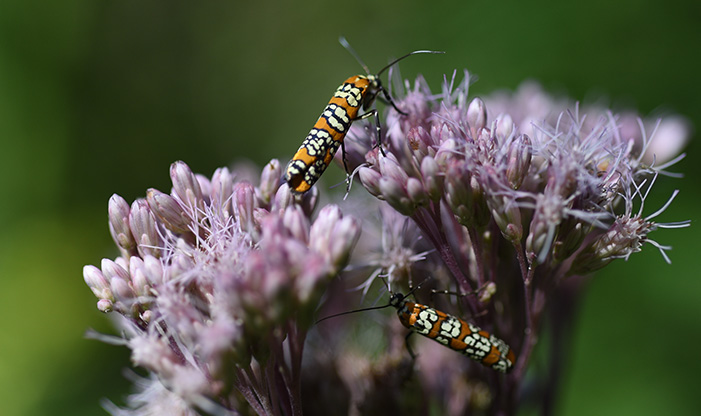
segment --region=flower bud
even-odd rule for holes
[[[430,156],[425,156],[421,162],[421,173],[424,186],[430,199],[434,201],[440,200],[443,190],[444,177],[439,171],[439,167],[434,158]]]
[[[186,212],[182,208],[175,198],[150,187],[147,191],[147,201],[151,211],[163,224],[168,229],[177,234],[181,234],[190,233],[190,227],[194,218],[189,218]]]
[[[253,217],[255,193],[253,185],[247,182],[239,182],[234,185],[233,190],[233,202],[234,211],[238,219],[239,229],[243,231],[251,231],[253,228]]]
[[[126,281],[120,277],[116,276],[110,279],[110,285],[111,289],[115,295],[116,299],[124,302],[124,300],[131,299],[135,297],[135,293]]]
[[[100,299],[114,300],[108,279],[103,274],[101,270],[94,266],[90,265],[86,265],[83,269],[84,280],[96,297]]]
[[[124,307],[124,304],[131,304],[130,300],[134,298],[135,294],[130,285],[131,277],[128,271],[118,264],[108,259],[103,259],[101,263],[102,272],[107,280],[109,281],[110,289],[114,296],[114,299],[117,300],[117,309],[121,312],[127,312],[128,308]]]
[[[523,233],[523,229],[520,210],[513,200],[511,200],[505,197],[495,197],[488,200],[488,204],[495,222],[500,229],[504,238],[511,242],[521,241]]]
[[[507,171],[506,174],[509,181],[513,189],[519,189],[528,174],[532,153],[530,140],[527,135],[524,134],[513,140],[509,146]]]
[[[343,266],[347,263],[351,252],[359,238],[361,229],[359,221],[352,217],[345,217],[338,221],[334,228],[334,236],[329,251],[331,255],[331,265],[335,267],[337,271],[341,270]]]
[[[460,160],[462,159],[458,153],[459,149],[458,143],[453,139],[448,139],[442,142],[436,154],[435,159],[436,163],[440,166],[445,167],[449,165],[451,160]]]
[[[297,197],[291,192],[289,186],[280,186],[277,190],[276,194],[270,207],[270,212],[274,212],[283,211],[288,206],[294,203]],[[307,193],[313,192],[314,187]],[[304,196],[301,197],[304,198]]]
[[[170,174],[173,185],[174,194],[178,197],[185,207],[193,211],[195,216],[198,210],[203,210],[204,206],[204,199],[201,187],[199,182],[188,166],[182,160],[171,164]]]
[[[454,160],[447,167],[445,178],[445,196],[449,206],[461,224],[468,226],[472,224],[474,217],[473,206],[474,208],[473,193],[470,185],[471,181],[471,175],[465,167],[465,163]]]
[[[203,175],[198,173],[194,175],[200,188],[202,197],[202,201],[207,204],[211,202],[212,189],[212,185],[210,179]]]
[[[306,244],[307,243],[310,229],[310,225],[307,219],[304,215],[300,206],[296,205],[288,206],[283,215],[283,223],[285,227],[291,234],[294,238]]]
[[[227,217],[232,214],[231,200],[231,196],[233,192],[233,176],[227,167],[219,168],[214,172],[211,183],[211,199],[213,204],[221,210],[223,214]]]
[[[429,154],[430,137],[424,128],[420,126],[410,129],[406,135],[406,141],[408,144],[414,157],[420,160],[424,157]]]
[[[564,221],[559,230],[557,238],[553,245],[553,258],[560,263],[580,249],[582,243],[587,235],[592,230],[592,226],[586,226],[575,217],[567,217]]]
[[[333,234],[334,228],[340,219],[342,218],[340,209],[335,205],[326,205],[320,212],[313,224],[311,225],[309,241],[309,248],[319,252],[323,252],[327,250],[333,238],[335,238]]]
[[[415,207],[408,196],[404,187],[400,182],[388,177],[381,177],[379,184],[380,190],[383,197],[391,206],[404,215],[410,216],[414,213]]]
[[[562,219],[562,201],[560,197],[551,193],[550,195],[542,194],[537,195],[535,212],[532,219],[529,227],[530,231],[526,241],[526,252],[528,256],[534,263],[541,264],[546,258],[550,251],[553,239],[559,225]]]
[[[129,228],[129,218],[130,208],[127,202],[119,195],[113,194],[110,199],[108,205],[108,209],[109,227],[111,235],[117,246],[124,250],[130,254],[134,254],[136,247],[136,242]]]
[[[327,262],[338,270],[345,264],[352,249],[355,245],[360,235],[360,225],[358,221],[351,217],[343,218],[340,209],[335,205],[328,205],[322,209],[310,229],[309,248],[321,254]]]
[[[478,97],[472,100],[469,105],[467,111],[467,121],[470,131],[471,137],[475,138],[479,136],[480,131],[486,127],[487,119],[487,111],[484,102]]]
[[[414,177],[410,177],[407,182],[407,194],[415,206],[420,206],[428,204],[428,196],[420,181]]]
[[[408,174],[404,170],[397,162],[393,155],[389,155],[380,159],[378,163],[380,172],[382,176],[386,178],[390,178],[397,182],[401,187],[405,187],[408,179]]]
[[[135,238],[138,244],[137,249],[139,253],[142,257],[149,255],[160,257],[161,253],[159,249],[161,239],[157,229],[155,216],[151,212],[146,201],[142,199],[137,199],[132,204],[129,216],[129,223],[132,234]]]
[[[128,271],[121,266],[115,262],[109,259],[103,259],[101,263],[101,269],[103,274],[107,280],[117,277],[125,281],[130,281],[131,277]]]
[[[493,126],[494,135],[497,139],[500,144],[505,143],[511,136],[514,131],[514,122],[509,114],[502,114],[497,117],[494,121]]]
[[[131,276],[131,280],[133,289],[137,296],[146,296],[150,295],[150,283],[146,275],[144,261],[140,258],[135,256],[130,258],[129,271]]]
[[[97,309],[100,311],[105,313],[110,312],[114,310],[114,306],[113,301],[106,299],[100,299],[97,303]]]
[[[144,262],[144,272],[149,283],[149,285],[153,286],[157,284],[162,283],[163,271],[163,266],[160,260],[153,256],[148,255],[143,258]]]
[[[362,167],[358,173],[360,180],[363,186],[367,189],[369,193],[378,198],[383,199],[381,190],[379,188],[379,182],[382,176],[379,172],[371,168]]]
[[[319,256],[312,256],[304,262],[304,266],[295,280],[295,286],[294,290],[297,300],[300,305],[307,306],[314,297],[314,295],[323,284],[326,283],[327,277],[334,274],[334,267]],[[316,303],[311,305],[312,311],[317,307]]]
[[[260,184],[258,188],[259,192],[258,196],[264,206],[268,206],[272,200],[281,184],[282,171],[281,169],[280,162],[276,159],[272,159],[266,164],[261,173]]]

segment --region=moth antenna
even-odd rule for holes
[[[357,53],[350,45],[346,39],[342,36],[340,36],[339,41],[344,48],[351,54],[362,67],[364,70],[366,74],[370,74],[370,71],[368,67],[363,61]]]
[[[383,72],[395,64],[404,59],[412,55],[419,54],[445,54],[445,51],[418,50],[408,53],[401,57],[394,60],[381,69],[376,75],[377,76],[381,75]]]

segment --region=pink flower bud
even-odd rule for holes
[[[377,171],[371,168],[364,167],[360,169],[358,174],[361,182],[366,189],[374,196],[379,197],[381,196],[381,192],[379,188],[379,181],[382,175]]]
[[[247,182],[239,182],[233,186],[233,205],[235,214],[238,217],[239,229],[251,232],[253,228],[253,222],[254,218],[253,213],[255,206],[255,191],[253,186]]]
[[[110,286],[109,281],[103,274],[101,270],[96,267],[91,265],[86,265],[83,269],[84,280],[96,297],[100,299],[113,299],[113,295]]]
[[[415,206],[419,206],[427,204],[429,199],[428,195],[421,182],[417,178],[410,177],[407,182],[407,194],[408,196]]]
[[[203,194],[199,182],[188,166],[182,160],[171,164],[170,174],[173,185],[173,189],[174,193],[180,200],[185,207],[195,213],[203,208],[204,200]]]
[[[421,173],[423,182],[429,198],[434,201],[438,201],[442,195],[443,191],[444,176],[442,174],[439,170],[439,166],[433,157],[427,156],[421,160]]]
[[[229,216],[232,214],[231,207],[231,196],[233,192],[233,176],[227,167],[219,168],[214,172],[211,183],[211,197],[212,203]]]
[[[470,133],[472,138],[478,137],[480,131],[486,127],[487,120],[487,116],[486,107],[483,101],[479,98],[474,98],[470,103],[467,110],[467,122],[470,129]]]
[[[190,227],[192,226],[192,221],[197,218],[190,218],[174,197],[163,193],[152,188],[147,191],[147,201],[151,211],[160,221],[164,226],[175,233],[180,234],[191,233]]]
[[[519,189],[528,174],[532,155],[530,139],[526,135],[522,135],[510,142],[509,149],[506,175],[513,189]]]
[[[280,162],[276,159],[271,159],[265,166],[262,171],[260,180],[259,193],[258,197],[260,198],[264,205],[269,205],[281,184],[282,172]]]
[[[494,121],[493,126],[494,135],[498,140],[500,144],[505,143],[511,136],[514,131],[514,122],[509,114],[502,114],[497,117]]]
[[[113,194],[108,203],[108,214],[110,231],[114,241],[121,248],[130,253],[136,249],[136,242],[129,228],[129,218],[130,208],[127,202],[120,196],[116,194]]]
[[[156,226],[156,221],[154,216],[151,212],[146,201],[142,199],[137,199],[132,204],[129,217],[129,222],[130,228],[138,244],[137,249],[141,256],[151,255],[159,257],[161,253],[157,247],[160,246],[161,239]]]

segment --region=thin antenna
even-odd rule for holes
[[[315,324],[318,324],[328,319],[344,315],[365,311],[374,310],[386,308],[392,306],[392,305],[388,303],[387,305],[381,306],[370,307],[343,312],[327,316],[315,322]]]
[[[351,54],[362,67],[366,74],[371,74],[369,67],[365,64],[357,53],[350,45],[344,36],[340,36],[339,41],[343,47],[351,53]],[[409,56],[417,54],[444,54],[444,51],[418,50],[409,53],[401,57],[396,59],[387,65],[374,75],[378,76],[393,65]]]
[[[344,48],[349,51],[349,52],[363,68],[366,74],[370,74],[370,71],[366,64],[365,64],[356,52],[350,45],[346,39],[342,36],[340,36],[339,41]]]
[[[382,309],[392,306],[389,302],[388,304],[381,306],[368,307],[339,313],[327,316],[315,322],[315,325],[328,319],[344,315],[365,311],[375,310]],[[406,295],[402,295],[402,299],[406,298],[412,294],[421,287],[421,285],[431,278],[431,276],[429,276],[420,283],[415,287],[409,291]],[[390,292],[392,294],[391,289]],[[389,291],[389,284],[388,289]]]
[[[422,50],[418,50],[409,53],[401,57],[396,59],[387,65],[383,68],[376,74],[374,75],[378,76],[380,75],[386,70],[398,62],[408,57],[409,56],[417,54],[443,54],[446,52],[444,51],[440,51]]]

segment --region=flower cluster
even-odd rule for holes
[[[342,215],[339,206],[327,205],[314,214],[319,195],[315,187],[304,196],[294,196],[280,180],[283,172],[275,159],[264,168],[257,187],[226,169],[218,169],[211,179],[193,173],[182,161],[171,166],[172,190],[168,195],[153,189],[130,205],[116,194],[109,202],[109,227],[121,256],[84,269],[84,279],[98,299],[98,309],[121,316],[120,326],[134,363],[150,371],[149,377],[137,380],[141,391],[129,399],[132,412],[107,404],[113,414],[257,414],[264,415],[337,414],[442,414],[514,414],[520,403],[526,369],[544,322],[549,322],[551,349],[562,347],[582,277],[640,250],[645,242],[658,248],[667,262],[666,248],[648,237],[653,230],[688,226],[688,222],[655,223],[676,195],[654,213],[644,214],[644,203],[658,175],[667,175],[686,139],[687,128],[679,118],[656,122],[555,99],[530,82],[514,93],[469,99],[470,76],[466,71],[463,81],[446,80],[440,94],[433,94],[420,76],[413,85],[395,83],[396,104],[406,115],[390,109],[384,119],[383,151],[377,149],[376,127],[355,122],[344,142],[346,161],[368,193],[355,185],[343,210],[354,211],[356,218]],[[315,327],[317,317],[358,309],[364,295],[390,298],[373,283],[381,276],[392,290],[411,290],[416,301],[468,320],[507,343],[517,354],[510,373],[504,375],[470,360],[442,344],[418,341],[409,354],[404,337],[407,331],[395,317],[378,318],[370,312],[333,318]],[[544,395],[528,399],[551,407],[560,363],[553,357],[541,380],[538,373],[529,377]],[[357,292],[342,291],[341,285],[356,285]],[[325,293],[324,310],[317,310]]]
[[[344,267],[360,233],[358,220],[343,216],[337,206],[329,205],[320,210],[315,220],[310,219],[317,200],[317,192],[311,192],[302,198],[295,198],[286,186],[280,186],[281,168],[276,159],[265,167],[258,187],[237,179],[228,169],[218,169],[211,179],[192,173],[186,164],[178,161],[171,166],[172,191],[169,195],[150,188],[145,199],[136,200],[130,205],[116,194],[109,201],[109,222],[111,233],[122,254],[115,261],[104,259],[100,268],[89,266],[84,267],[84,279],[98,299],[98,310],[118,312],[124,319],[120,322],[135,364],[144,367],[157,377],[142,381],[143,393],[132,397],[131,404],[141,414],[154,414],[160,409],[174,409],[179,402],[183,409],[201,409],[214,414],[225,414],[245,402],[259,414],[274,414],[280,405],[294,415],[300,412],[300,370],[304,341],[315,310],[329,280]]]
[[[470,77],[466,71],[463,81],[455,86],[455,76],[444,83],[441,94],[433,95],[420,76],[412,86],[398,84],[404,95],[396,104],[409,116],[391,110],[387,116],[386,157],[372,144],[377,142],[373,129],[357,126],[349,132],[348,158],[368,192],[406,218],[411,218],[423,237],[419,251],[432,254],[430,272],[440,289],[455,288],[462,296],[458,305],[432,297],[430,301],[473,318],[479,325],[507,341],[519,354],[514,372],[506,377],[506,384],[474,365],[467,369],[442,361],[434,351],[425,359],[423,390],[441,390],[443,408],[470,409],[472,399],[483,386],[474,386],[459,404],[446,384],[431,385],[431,380],[447,377],[458,369],[471,380],[486,380],[489,392],[500,391],[504,398],[487,401],[486,408],[493,412],[514,411],[521,381],[545,313],[562,313],[556,308],[545,308],[555,299],[568,297],[580,276],[589,274],[617,258],[626,258],[647,242],[658,248],[667,262],[666,248],[648,237],[656,229],[686,227],[689,222],[657,223],[653,221],[671,202],[677,191],[662,208],[646,217],[643,213],[644,202],[658,175],[673,175],[664,170],[684,156],[676,156],[688,135],[683,121],[674,118],[654,123],[627,114],[619,115],[593,106],[582,111],[579,105],[552,98],[530,82],[514,93],[468,100]],[[406,286],[405,278],[392,272],[392,265],[383,265],[390,282]],[[417,263],[413,275],[426,278],[425,266]],[[404,275],[413,273],[398,264]]]

